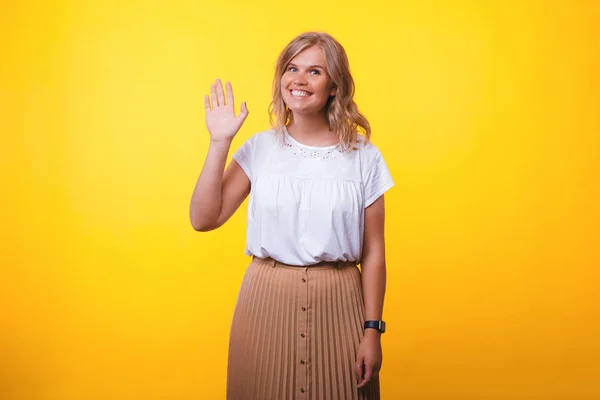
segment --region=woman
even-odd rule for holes
[[[385,330],[382,315],[385,288],[384,193],[394,184],[379,150],[369,142],[370,126],[353,101],[354,85],[344,48],[328,34],[311,32],[300,35],[289,43],[279,56],[273,87],[273,101],[270,108],[272,130],[255,134],[236,151],[228,168],[223,172],[231,143],[248,114],[247,105],[242,103],[240,114],[235,117],[233,92],[229,82],[224,89],[219,79],[211,87],[211,96],[205,96],[206,120],[211,139],[207,158],[191,198],[190,217],[193,227],[200,232],[215,229],[225,223],[250,193],[246,253],[253,256],[242,283],[232,322],[229,351],[227,399],[379,399],[378,374],[382,359],[380,336]]]

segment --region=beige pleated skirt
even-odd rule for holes
[[[305,267],[290,266],[267,259],[254,258],[246,271],[235,308],[230,335],[227,384],[227,400],[285,400],[289,399],[326,400],[366,400],[379,399],[379,381],[374,380],[364,388],[358,390],[354,370],[358,348],[363,335],[364,310],[360,271],[356,265],[347,264]]]

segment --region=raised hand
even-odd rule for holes
[[[245,102],[242,103],[239,116],[235,116],[233,91],[230,82],[226,82],[226,96],[221,82],[218,78],[215,83],[211,85],[211,96],[205,95],[206,125],[211,137],[211,141],[215,142],[220,141],[230,141],[237,133],[248,115],[248,110]]]

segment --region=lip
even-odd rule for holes
[[[298,89],[294,88],[289,90],[290,95],[294,97],[295,98],[306,98],[311,96],[313,94],[310,92],[302,89]],[[295,96],[292,92],[294,91],[298,91],[303,92],[307,94],[306,96]]]

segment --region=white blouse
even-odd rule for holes
[[[233,157],[249,177],[251,184],[248,212],[246,247],[245,254],[262,258],[269,257],[283,263],[306,266],[324,261],[360,261],[363,243],[364,223],[364,210],[395,184],[379,150],[371,143],[365,144],[360,134],[356,151],[342,152],[338,145],[323,147],[306,146],[294,140],[285,129],[277,136],[274,130],[257,133],[248,140],[234,153]]]

